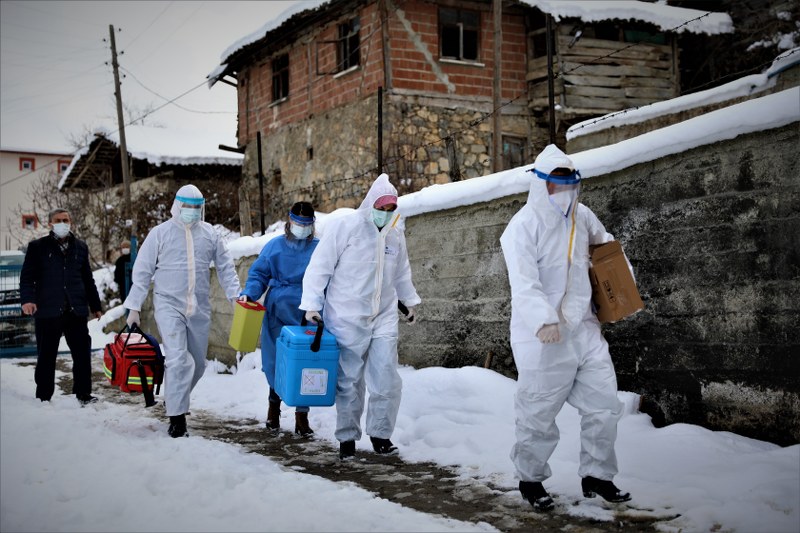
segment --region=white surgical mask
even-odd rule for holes
[[[313,225],[299,225],[292,222],[290,225],[290,230],[292,234],[298,239],[304,239],[311,235],[313,231]]]
[[[578,190],[574,188],[570,190],[560,191],[549,195],[550,202],[559,209],[564,216],[568,215],[570,208],[576,199]]]
[[[130,253],[130,249],[128,248],[122,248],[121,251],[122,254],[125,255],[129,254]]]
[[[190,224],[196,222],[200,219],[200,209],[182,207],[180,215],[182,221],[186,224]]]
[[[375,223],[378,228],[383,228],[388,222],[394,214],[394,211],[384,211],[373,208],[372,216]]]
[[[62,238],[62,239],[68,235],[70,231],[70,223],[53,223],[53,231],[57,237]]]

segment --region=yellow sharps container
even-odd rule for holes
[[[261,331],[262,322],[265,311],[265,307],[258,302],[244,301],[236,301],[231,329],[228,342],[231,347],[240,352],[247,353],[255,351]]]

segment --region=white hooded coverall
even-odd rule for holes
[[[131,289],[124,303],[124,308],[140,311],[153,281],[155,319],[160,333],[165,362],[165,400],[168,417],[188,413],[191,392],[204,373],[207,354],[211,307],[209,302],[210,266],[213,260],[219,282],[229,300],[234,301],[240,292],[240,285],[233,261],[223,241],[210,224],[201,220],[187,225],[180,219],[181,198],[203,199],[202,193],[193,184],[180,187],[171,210],[172,218],[154,227],[146,237],[136,257],[132,272]]]
[[[576,408],[581,416],[581,445],[579,475],[611,480],[618,470],[614,448],[617,424],[622,412],[622,403],[618,400],[615,371],[598,321],[591,309],[591,288],[589,276],[589,246],[614,240],[591,210],[574,200],[567,217],[549,201],[546,181],[534,175],[526,205],[513,217],[500,239],[508,271],[512,301],[510,335],[513,354],[518,373],[518,387],[515,398],[516,426],[516,444],[512,447],[511,457],[521,481],[540,482],[552,476],[548,461],[559,440],[559,432],[555,419],[565,401]],[[557,167],[575,168],[570,159],[554,145],[548,145],[533,163],[536,170],[548,175]],[[559,324],[561,342],[544,344],[537,338],[537,333],[544,324]]]
[[[365,380],[370,393],[365,432],[372,437],[389,439],[394,429],[401,396],[402,381],[397,370],[398,312],[397,307],[398,297],[408,308],[421,302],[412,283],[404,233],[398,223],[400,214],[396,213],[381,230],[371,218],[374,201],[385,195],[398,195],[386,174],[381,174],[373,184],[359,208],[351,213],[328,223],[305,271],[300,309],[307,311],[324,311],[324,326],[336,337],[340,352],[336,394],[337,426],[335,437],[341,442],[361,439],[360,422],[365,400]]]

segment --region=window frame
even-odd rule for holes
[[[290,88],[289,83],[289,52],[275,56],[272,60],[271,64],[272,72],[272,102],[273,104],[285,101],[288,97]]]
[[[336,56],[337,62],[335,72],[339,73],[360,67],[361,54],[360,53],[360,28],[361,30],[360,19],[357,15],[337,25]]]
[[[527,160],[527,139],[524,137],[516,135],[510,135],[502,134],[501,137],[503,170],[506,170],[523,166]],[[515,163],[512,159],[511,150],[507,150],[508,146],[513,146],[519,148],[519,163]]]
[[[34,157],[19,157],[19,171],[30,171],[32,172],[36,170],[35,159]],[[26,163],[30,163],[30,168],[25,168]]]
[[[438,16],[439,58],[442,60],[454,61],[468,63],[481,63],[481,58],[480,52],[481,48],[481,12],[472,10],[452,7],[439,7]],[[452,45],[449,35],[446,39],[445,32],[456,29],[458,33],[458,56],[450,55],[445,55],[446,44],[448,49]],[[470,57],[465,57],[465,41],[464,37],[466,32],[474,32],[474,58]],[[477,23],[473,26],[465,27],[465,23],[464,19],[468,17],[476,17]],[[442,20],[446,18],[454,18],[458,21],[454,24]]]
[[[22,224],[22,229],[38,229],[39,223],[38,216],[34,213],[27,213],[21,214]]]
[[[57,163],[59,171],[59,173],[63,173],[64,172],[68,169],[71,162],[70,160],[63,159],[59,159]]]

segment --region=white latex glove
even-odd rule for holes
[[[244,295],[242,295],[238,297],[238,301],[240,301],[245,302],[249,300],[248,296]]]
[[[139,311],[133,310],[129,310],[128,316],[126,320],[126,324],[131,327],[135,324],[140,326],[140,315]]]
[[[560,335],[559,331],[558,324],[546,324],[540,328],[536,335],[543,344],[556,343],[560,341]]]
[[[317,320],[322,321],[321,315],[320,315],[318,311],[307,311],[305,314],[305,318],[309,324],[315,324]]]
[[[407,316],[406,314],[407,323],[411,325],[415,324],[417,316],[415,310],[415,306],[412,306],[407,308],[408,312]]]

